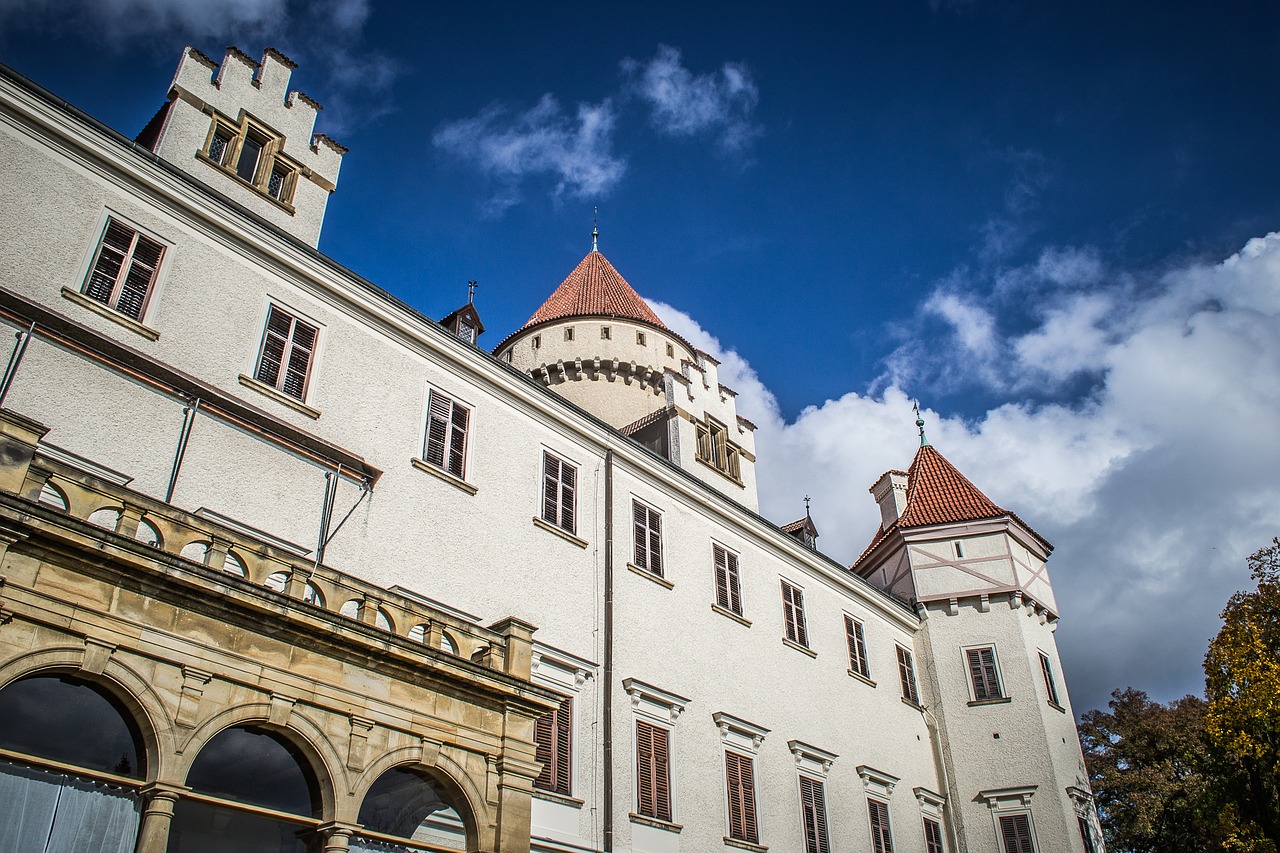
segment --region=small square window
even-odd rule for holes
[[[566,327],[564,330],[564,341],[574,341],[574,327]]]
[[[102,303],[132,319],[140,321],[150,297],[165,250],[164,246],[114,218],[109,217],[88,275],[81,291],[84,296]]]
[[[257,380],[299,400],[305,400],[311,365],[318,333],[317,328],[302,321],[273,304],[269,310],[255,376]]]
[[[539,349],[541,344],[541,339],[540,335],[535,335],[531,340],[531,345],[532,349]]]
[[[953,542],[955,557],[958,559],[963,559],[965,555],[963,545],[961,541],[957,540]]]
[[[668,343],[666,346],[666,353],[668,357],[674,357],[674,349],[673,345]]]
[[[636,331],[636,344],[642,346],[646,345],[646,337],[645,333],[641,331]]]
[[[611,339],[611,328],[608,326],[602,326],[600,335],[601,339],[607,340]]]

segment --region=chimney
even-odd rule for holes
[[[908,478],[906,472],[896,471],[887,471],[869,490],[879,505],[882,519],[882,529],[886,529],[900,517],[906,506]]]

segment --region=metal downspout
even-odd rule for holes
[[[612,494],[613,476],[613,450],[607,449],[605,456],[605,508],[604,606],[603,699],[602,719],[603,723],[603,789],[602,793],[603,825],[602,837],[604,853],[613,853],[613,720],[612,707],[614,662],[613,657],[613,510]]]
[[[925,724],[929,730],[935,766],[941,778],[947,801],[943,817],[943,824],[946,828],[951,842],[950,849],[962,853],[967,853],[968,845],[963,829],[963,819],[959,799],[959,793],[953,784],[949,764],[949,740],[941,723],[930,709],[924,707]],[[926,634],[925,649],[928,657],[925,669],[928,674],[932,694],[937,704],[941,705],[940,690],[932,644],[927,623],[928,615],[927,606],[918,602],[917,611],[925,625],[921,628]]]

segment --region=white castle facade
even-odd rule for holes
[[[852,569],[819,553],[809,519],[778,527],[757,515],[754,436],[712,359],[669,330],[594,246],[532,318],[489,353],[476,346],[481,320],[470,303],[436,324],[314,249],[345,148],[312,132],[317,104],[288,88],[292,62],[271,49],[259,61],[231,49],[220,63],[188,48],[160,114],[131,142],[6,68],[0,74],[0,321],[15,343],[0,395],[0,850],[281,851],[407,850],[884,853],[1092,853],[1103,849],[1053,633],[1059,616],[1045,565],[1051,547],[1018,517],[994,504],[925,442],[907,472],[891,471],[872,487],[883,525]]]

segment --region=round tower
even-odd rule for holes
[[[595,246],[520,329],[507,337],[493,351],[500,358],[537,379],[567,399],[617,428],[625,427],[666,406],[664,377],[667,371],[682,374],[682,362],[699,363],[691,345],[665,325]]]

